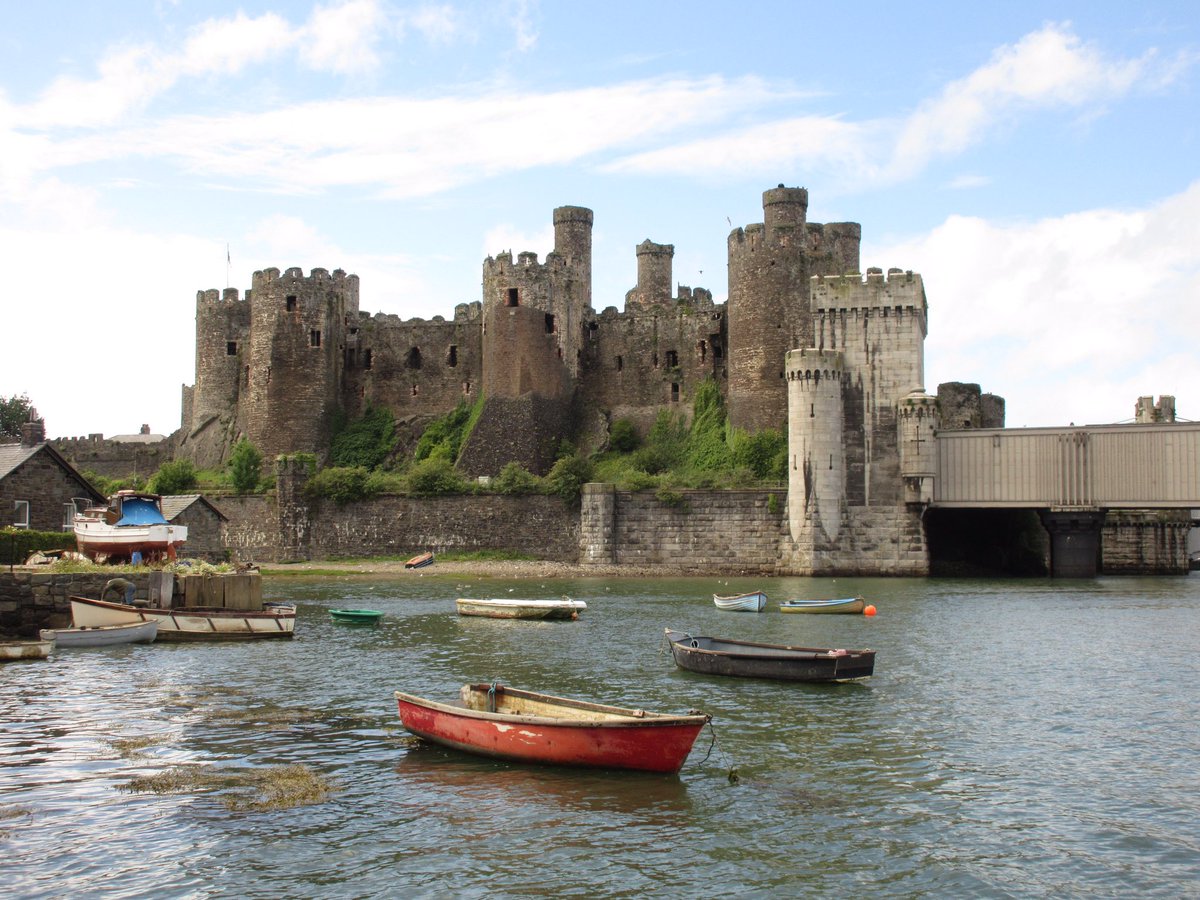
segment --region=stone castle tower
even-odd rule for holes
[[[806,189],[780,186],[763,193],[764,223],[735,229],[728,237],[729,285],[727,312],[729,323],[728,367],[729,371],[728,403],[731,425],[748,430],[784,427],[787,405],[784,359],[788,350],[813,346],[813,322],[808,303],[810,278],[815,275],[840,275],[859,272],[861,229],[857,223],[810,224],[807,220],[808,194]]]
[[[900,270],[869,269],[867,275],[816,276],[811,279],[809,299],[813,346],[788,351],[785,363],[788,404],[789,471],[788,517],[792,540],[791,571],[832,573],[871,570],[923,574],[928,564],[920,517],[931,496],[934,471],[933,438],[938,425],[937,399],[924,393],[923,347],[927,329],[927,304],[921,276]],[[864,564],[864,554],[875,554],[880,567]]]

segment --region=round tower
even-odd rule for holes
[[[786,358],[788,414],[789,523],[793,540],[799,540],[819,526],[822,540],[835,541],[840,531],[846,499],[846,479],[843,434],[844,409],[842,388],[845,375],[845,362],[843,352],[804,349],[788,352]]]
[[[898,402],[897,407],[900,473],[904,483],[905,503],[930,503],[933,499],[933,488],[937,467],[936,433],[939,425],[937,398],[925,393],[922,388],[911,392]]]
[[[627,296],[627,305],[632,300],[636,305],[645,306],[669,302],[673,294],[673,274],[672,269],[674,246],[670,244],[656,244],[647,239],[636,247],[638,273],[637,288]]]
[[[788,188],[780,183],[777,188],[767,190],[763,194],[764,223],[769,233],[780,227],[804,228],[806,222],[808,199],[808,193],[806,188]]]
[[[250,303],[240,300],[237,288],[228,288],[221,292],[213,289],[196,292],[196,339],[195,386],[192,405],[192,420],[185,424],[189,432],[205,425],[215,417],[232,418],[237,403],[242,360],[248,357],[247,339],[249,335],[250,319]]]
[[[553,221],[555,236],[555,253],[564,258],[572,274],[572,280],[576,282],[575,299],[585,307],[591,307],[592,297],[592,245],[593,211],[583,207],[565,206],[553,210]]]
[[[322,456],[328,448],[330,423],[341,394],[346,320],[358,314],[358,276],[316,268],[306,278],[300,268],[290,268],[281,276],[278,269],[270,268],[253,274],[250,341],[247,375],[246,434],[268,460],[281,453],[304,451]]]

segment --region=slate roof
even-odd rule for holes
[[[172,521],[195,503],[199,502],[208,507],[221,521],[228,521],[228,517],[217,508],[201,494],[190,494],[186,495],[162,495],[161,503],[163,515],[168,521]]]
[[[44,451],[71,477],[77,480],[90,494],[93,500],[102,505],[108,499],[93,486],[47,441],[31,446],[18,443],[0,444],[0,482],[36,454]]]

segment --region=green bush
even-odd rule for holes
[[[610,427],[609,444],[612,450],[622,453],[630,453],[640,445],[640,438],[633,423],[627,419],[616,419]]]
[[[718,387],[714,379],[706,379],[697,387],[693,407],[693,420],[685,443],[685,459],[688,467],[699,471],[717,471],[728,468],[730,460],[729,448],[726,442],[726,414]]]
[[[464,399],[452,411],[441,417],[432,421],[425,429],[418,441],[414,453],[414,460],[420,461],[433,456],[439,456],[453,463],[457,460],[462,445],[470,433],[482,412],[484,395],[480,394],[475,403],[469,407]]]
[[[305,486],[305,494],[311,498],[327,498],[340,505],[365,499],[372,496],[369,480],[370,471],[364,467],[329,467],[318,472],[308,480]]]
[[[192,492],[196,490],[198,483],[197,472],[193,463],[186,459],[178,459],[164,463],[149,481],[148,488],[150,492],[163,495],[174,495]]]
[[[547,492],[570,502],[579,497],[582,485],[591,481],[594,469],[589,459],[577,454],[572,456],[562,457],[557,461],[542,481]]]
[[[360,420],[338,427],[336,423],[330,447],[330,462],[336,467],[376,469],[384,463],[394,448],[395,440],[395,424],[393,414],[384,407],[374,407],[368,404]]]
[[[424,458],[414,464],[407,474],[408,491],[415,496],[427,496],[469,492],[472,488],[459,474],[449,460],[440,455]]]
[[[73,532],[44,532],[8,527],[0,528],[0,565],[21,565],[34,551],[45,550],[76,550],[76,540]]]
[[[782,481],[787,479],[787,440],[783,433],[774,429],[765,429],[751,434],[738,430],[734,431],[732,442],[732,459],[734,464],[750,469],[758,479]]]
[[[262,454],[255,445],[245,438],[241,438],[235,445],[230,454],[228,465],[232,485],[238,493],[244,494],[254,492],[259,484],[262,473]]]
[[[515,461],[507,464],[502,468],[499,474],[492,482],[492,486],[499,494],[527,494],[536,492],[539,487],[539,479]]]

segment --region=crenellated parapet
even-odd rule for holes
[[[811,278],[810,306],[813,313],[818,316],[835,314],[895,316],[915,316],[919,318],[922,328],[926,328],[927,303],[921,276],[909,270],[889,269],[886,277],[881,268],[869,268],[866,274],[816,275]]]

